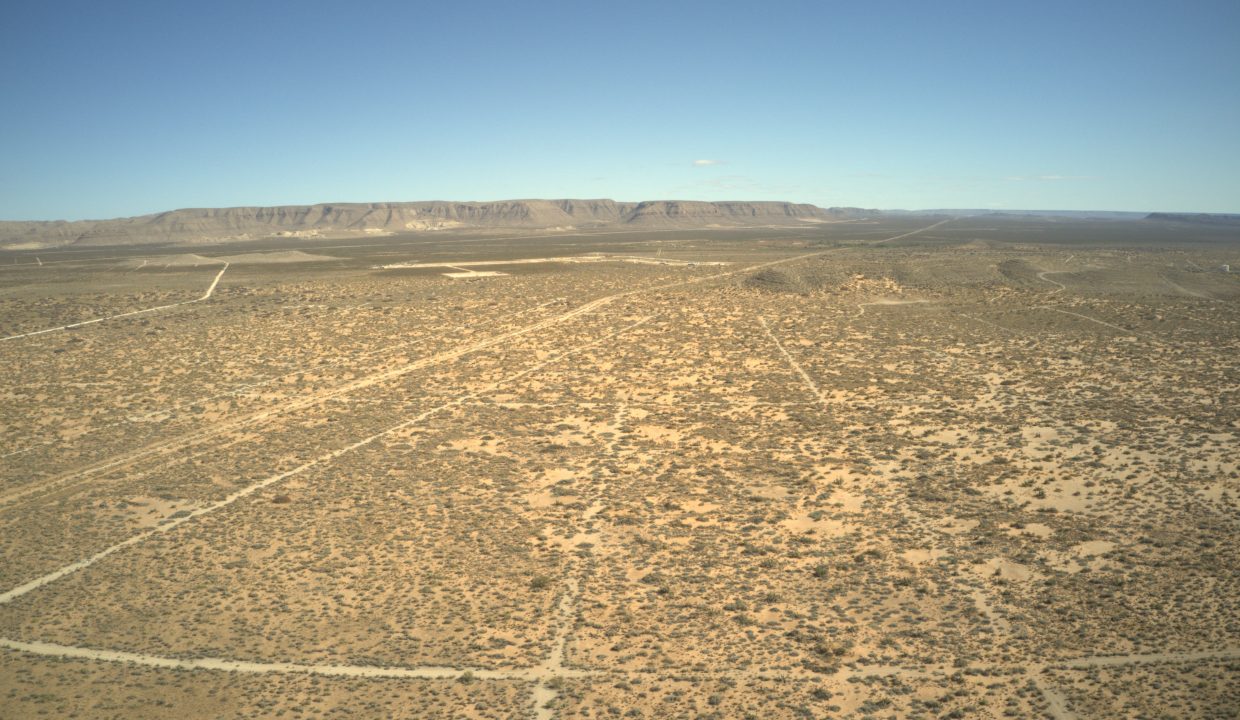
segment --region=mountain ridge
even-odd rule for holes
[[[432,201],[373,203],[321,203],[312,205],[246,206],[223,208],[184,208],[139,216],[104,220],[0,221],[0,249],[31,249],[73,246],[133,245],[166,243],[185,244],[250,240],[263,237],[321,237],[496,229],[596,229],[614,226],[635,228],[737,227],[784,223],[827,222],[874,216],[878,211],[855,208],[821,208],[811,204],[774,201],[728,201],[658,200],[622,203],[609,199],[522,199],[484,202]]]

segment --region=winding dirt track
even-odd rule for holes
[[[1056,285],[1058,287],[1050,294],[1055,294],[1067,290],[1067,286],[1057,281],[1049,279],[1046,275],[1057,274],[1062,274],[1068,271],[1042,271],[1037,274],[1038,278],[1046,282]]]

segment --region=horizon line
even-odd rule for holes
[[[620,204],[637,204],[659,202],[743,203],[782,203],[796,205],[810,205],[822,209],[858,209],[882,213],[939,214],[956,212],[982,214],[1057,213],[1151,214],[1156,213],[1195,215],[1240,215],[1240,211],[1156,210],[1145,209],[1137,210],[1041,208],[1014,208],[953,207],[919,208],[881,207],[857,205],[821,205],[816,203],[787,200],[705,200],[693,198],[669,198],[638,200],[617,200],[607,197],[511,197],[488,200],[449,200],[441,199],[362,201],[327,201],[265,205],[193,205],[136,214],[98,217],[36,219],[32,218],[0,218],[1,223],[53,223],[100,222],[131,219],[190,210],[222,210],[248,208],[274,209],[279,208],[360,205],[389,205],[427,203],[483,204],[507,202],[608,201]]]

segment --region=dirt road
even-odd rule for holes
[[[222,277],[230,265],[226,262],[223,267],[215,277],[206,291],[201,297],[191,300],[138,310],[105,317],[88,320],[52,328],[0,338],[0,341],[12,340],[46,334],[103,322],[110,320],[139,315],[192,304],[204,301],[211,297]]]

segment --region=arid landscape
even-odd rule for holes
[[[867,214],[856,209],[699,207],[707,220],[666,204],[577,205],[537,205],[539,229],[505,229],[431,203],[376,217],[349,207],[351,231],[331,236],[304,215],[278,232],[262,212],[212,219],[238,232],[223,244],[199,216],[144,220],[140,243],[110,244],[119,224],[62,229],[26,224],[0,255],[0,716],[8,718],[975,718],[1240,718],[1240,226],[1185,217],[1121,218]]]

